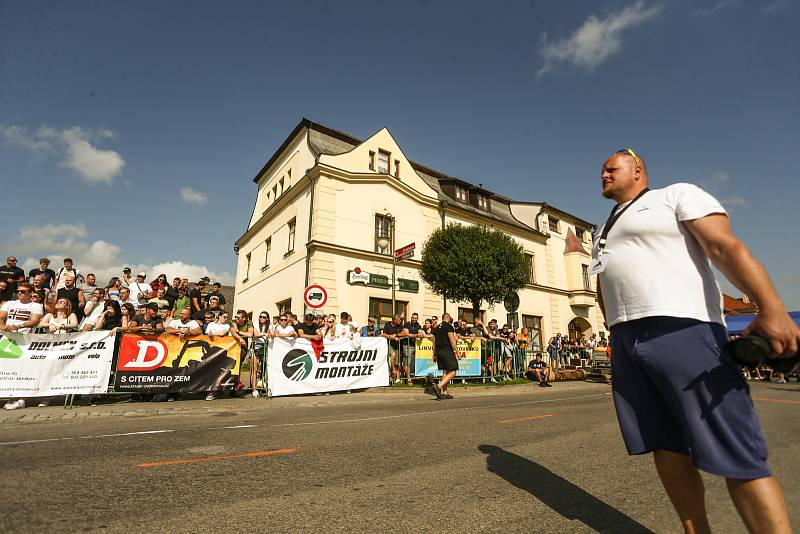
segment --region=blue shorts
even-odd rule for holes
[[[629,454],[642,454],[661,449],[691,456],[694,464],[703,471],[733,479],[753,479],[771,476],[767,461],[767,448],[749,393],[749,388],[741,373],[739,365],[720,353],[720,348],[727,340],[727,332],[722,325],[690,319],[669,317],[649,317],[615,325],[611,328],[613,397],[621,431]]]

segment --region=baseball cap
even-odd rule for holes
[[[146,277],[146,273],[144,272],[140,272],[135,276],[140,277]]]
[[[372,323],[376,322],[375,318],[373,317],[369,317],[368,320],[368,322],[374,322]]]
[[[126,272],[131,272],[131,268],[130,267],[126,267],[121,271]]]

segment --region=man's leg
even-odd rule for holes
[[[456,376],[457,372],[458,371],[449,371],[442,375],[443,376],[441,380],[439,385],[442,390],[446,390],[446,387],[449,382]]]
[[[655,450],[653,455],[657,471],[663,485],[679,517],[684,530],[687,534],[706,533],[711,532],[706,513],[704,497],[704,486],[699,472],[692,462],[690,456],[663,450]]]
[[[749,532],[790,533],[791,529],[783,492],[777,479],[773,476],[757,479],[745,480],[726,478],[727,488],[736,508]]]

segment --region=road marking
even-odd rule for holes
[[[138,435],[154,434],[175,432],[175,430],[169,429],[164,429],[160,430],[156,430],[121,433],[113,434],[93,435],[68,437],[52,438],[32,440],[15,441],[9,442],[0,442],[0,446],[5,445],[12,445],[38,443],[82,439],[89,439]]]
[[[138,467],[143,468],[149,468],[170,465],[184,464],[214,461],[218,461],[245,458],[257,457],[280,454],[292,454],[297,452],[297,449],[291,448],[286,449],[281,449],[266,451],[261,451],[228,456],[214,456],[190,459],[168,460],[139,464]]]
[[[800,404],[800,400],[790,400],[778,399],[759,397],[752,397],[752,400],[769,402],[785,404]]]
[[[524,421],[534,420],[538,420],[550,417],[554,417],[554,414],[546,414],[542,415],[536,416],[531,416],[515,419],[500,420],[499,423],[501,424],[505,424]]]

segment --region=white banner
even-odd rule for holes
[[[34,334],[4,333],[0,338],[0,398],[50,396],[77,394],[105,393],[108,389],[115,339],[108,331],[65,334]]]
[[[309,340],[274,338],[268,344],[268,384],[271,396],[280,396],[389,386],[388,347],[386,338],[361,338],[354,341],[344,339],[324,342],[324,346],[316,353]]]

